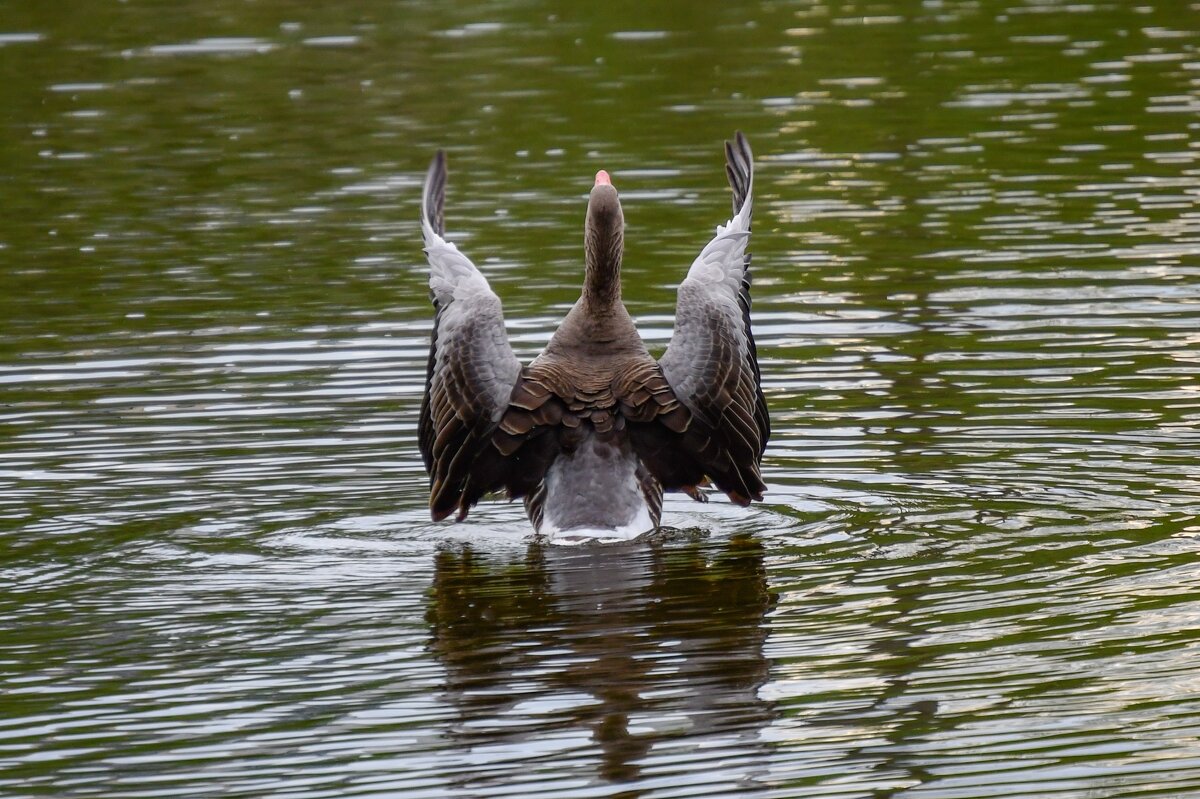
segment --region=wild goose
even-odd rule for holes
[[[420,218],[435,317],[419,424],[419,445],[431,482],[430,510],[435,521],[454,513],[460,522],[485,493],[504,490],[510,498],[521,498],[537,533],[559,539],[632,538],[659,526],[664,490],[677,490],[705,502],[701,487],[712,483],[740,506],[762,498],[761,458],[770,433],[750,317],[750,256],[746,252],[751,226],[753,167],[748,140],[738,131],[734,143],[725,142],[726,171],[733,193],[733,216],[703,249],[679,287],[674,332],[663,357],[653,360],[620,298],[624,219],[618,195],[607,172],[598,171],[589,199],[585,223],[585,273],[582,293],[540,355],[524,367],[516,358],[506,335],[500,300],[472,262],[444,237],[445,153],[439,150],[427,172]]]

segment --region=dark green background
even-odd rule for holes
[[[85,0],[5,2],[0,0],[0,786],[4,796],[494,796],[1178,797],[1200,792],[1196,537],[1200,534],[1200,56],[1195,3],[956,2],[599,4]],[[430,316],[416,221],[420,180],[435,148],[449,151],[448,229],[500,293],[517,350],[532,357],[579,291],[584,198],[597,168],[611,171],[628,221],[624,297],[654,349],[666,345],[676,284],[728,209],[720,142],[740,127],[756,150],[755,319],[774,436],[766,455],[767,501],[751,510],[668,498],[664,539],[593,552],[532,545],[520,507],[488,502],[463,525],[431,525],[414,433]]]

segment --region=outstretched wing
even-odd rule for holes
[[[769,437],[770,427],[750,321],[750,256],[746,251],[750,235],[753,174],[752,153],[744,136],[738,131],[734,143],[726,142],[726,170],[733,193],[733,217],[721,227],[695,260],[679,288],[674,332],[660,363],[664,377],[677,398],[692,414],[687,429],[668,445],[662,434],[651,448],[659,454],[647,462],[666,488],[681,488],[696,496],[695,487],[707,477],[739,505],[762,499],[761,458]]]
[[[434,520],[441,520],[456,510],[460,521],[482,494],[505,487],[505,459],[490,442],[521,369],[506,335],[500,300],[478,269],[456,246],[444,239],[444,199],[447,175],[445,153],[439,150],[427,173],[421,209],[422,235],[430,269],[430,291],[435,313],[425,389],[420,411],[419,444],[431,482],[430,509]]]

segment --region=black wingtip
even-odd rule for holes
[[[734,215],[739,213],[750,191],[753,169],[753,156],[747,139],[741,131],[737,130],[732,141],[727,140],[724,144],[726,160],[726,172],[729,183],[733,191],[732,206]]]
[[[444,149],[438,149],[435,154],[430,164],[426,177],[423,195],[423,214],[438,235],[442,236],[445,232],[444,219],[444,207],[445,189],[447,181],[447,161]]]
[[[753,160],[753,155],[748,140],[741,130],[735,131],[735,137],[734,141],[739,152],[747,165],[751,165]]]
[[[438,149],[430,163],[426,177],[426,184],[431,187],[435,186],[437,181],[444,181],[447,170],[446,166],[447,162],[445,150]]]

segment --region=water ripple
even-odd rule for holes
[[[1199,793],[1195,558],[1200,529],[1200,365],[1194,24],[1166,6],[928,3],[916,8],[770,5],[690,17],[645,10],[618,25],[590,9],[555,14],[511,4],[480,20],[473,9],[418,3],[396,8],[292,8],[282,21],[265,9],[224,1],[163,13],[88,2],[50,26],[19,11],[1,38],[10,202],[0,233],[0,467],[0,693],[0,792],[7,796],[455,797],[512,796],[1180,797]],[[675,286],[728,207],[715,141],[744,127],[757,150],[754,316],[774,435],[764,463],[768,500],[749,509],[668,496],[664,531],[637,544],[570,550],[533,541],[520,504],[485,502],[461,525],[432,524],[415,436],[431,317],[414,213],[429,152],[449,149],[451,232],[500,292],[518,355],[536,355],[578,293],[581,204],[598,163],[617,176],[629,226],[624,297],[654,352],[668,343]]]

